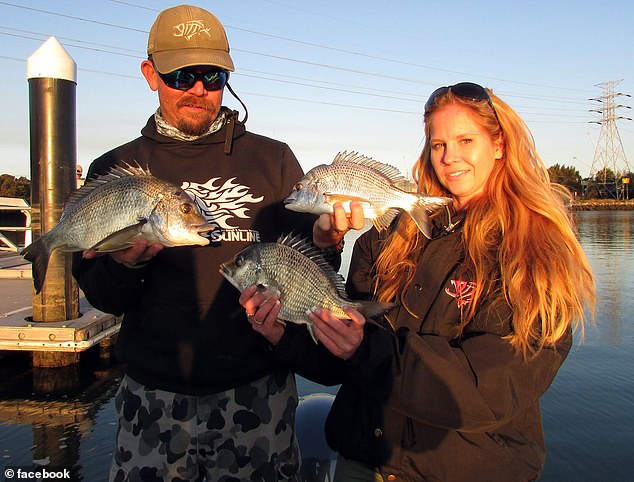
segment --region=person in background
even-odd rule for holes
[[[299,480],[300,459],[294,429],[295,410],[298,400],[294,376],[286,366],[268,355],[261,337],[249,326],[259,321],[247,315],[237,301],[240,293],[219,274],[219,265],[252,243],[270,241],[292,230],[306,233],[337,264],[342,234],[315,224],[316,217],[289,212],[281,203],[304,173],[290,148],[284,143],[249,132],[237,112],[222,106],[223,93],[234,68],[224,28],[214,14],[195,6],[181,5],[161,11],[150,29],[146,59],[141,62],[141,71],[151,90],[158,92],[159,106],[137,138],[102,155],[89,166],[88,179],[107,173],[114,164],[140,165],[159,178],[175,183],[193,197],[214,229],[210,234],[210,245],[169,248],[139,240],[131,248],[101,256],[90,250],[74,256],[73,273],[91,305],[102,311],[124,316],[116,344],[117,359],[125,363],[126,372],[115,399],[118,425],[110,479],[114,481],[159,480],[258,481]],[[276,296],[268,300],[265,306],[276,304]]]
[[[81,165],[76,165],[76,188],[79,189],[84,184],[85,180],[82,176],[83,174],[83,169]]]
[[[372,228],[355,242],[346,288],[351,298],[372,298],[397,304],[379,327],[353,309],[347,309],[350,320],[339,320],[323,309],[313,309],[310,318],[320,342],[317,347],[301,329],[275,323],[276,311],[246,291],[239,301],[266,323],[259,329],[271,344],[270,350],[277,358],[293,365],[301,375],[327,386],[342,383],[327,419],[325,431],[329,446],[338,452],[335,481],[441,480],[451,481],[527,481],[539,479],[544,465],[545,449],[539,399],[548,389],[571,348],[575,327],[581,334],[595,303],[594,277],[576,235],[569,207],[570,195],[562,188],[551,184],[527,126],[511,108],[489,90],[469,82],[436,89],[425,105],[425,145],[413,171],[420,192],[454,198],[453,208],[434,218],[433,239],[425,239],[408,216],[400,216],[385,233]],[[364,213],[357,204],[352,211],[351,223],[357,226]]]

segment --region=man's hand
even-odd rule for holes
[[[128,248],[109,253],[103,253],[90,249],[83,251],[83,259],[91,259],[105,254],[109,254],[118,263],[129,266],[133,266],[137,264],[144,263],[148,261],[158,254],[165,247],[159,243],[149,244],[146,239],[137,239],[134,245]]]

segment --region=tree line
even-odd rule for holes
[[[602,169],[590,178],[583,179],[577,169],[572,166],[561,165],[559,163],[547,168],[551,181],[567,187],[575,198],[590,199],[634,199],[634,188],[629,185],[630,180],[634,179],[634,175],[630,172],[622,173],[616,173],[608,168]],[[0,174],[0,197],[7,197],[20,198],[30,201],[31,181],[25,177],[15,177],[9,174]]]
[[[30,202],[31,186],[30,180],[23,176],[19,177],[15,177],[9,174],[0,174],[0,197],[22,198],[28,202]]]

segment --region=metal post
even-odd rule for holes
[[[58,222],[68,195],[76,189],[75,173],[76,169],[76,64],[55,38],[51,36],[27,61],[27,77],[29,85],[30,141],[31,175],[32,183],[31,196],[33,237],[38,236],[52,229]],[[71,258],[69,254],[57,252],[51,256],[44,286],[39,294],[33,293],[33,321],[39,322],[72,320],[79,317],[78,288],[71,274]]]

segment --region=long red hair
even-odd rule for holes
[[[474,101],[455,96],[449,89],[425,113],[425,142],[421,155],[412,169],[419,191],[436,196],[451,196],[439,182],[431,163],[430,122],[434,113],[450,104],[459,104],[469,109],[478,123],[496,140],[502,135],[504,156],[495,166],[488,179],[486,192],[467,207],[462,236],[468,268],[472,270],[476,287],[473,300],[464,314],[461,324],[461,331],[471,321],[484,299],[507,303],[512,307],[514,332],[509,336],[509,343],[525,355],[530,355],[558,341],[571,325],[583,332],[584,323],[593,312],[596,300],[593,274],[577,238],[570,208],[570,194],[565,188],[550,183],[547,170],[536,151],[530,131],[513,109],[488,90],[494,109],[486,100]],[[376,296],[381,301],[396,301],[412,280],[419,255],[427,241],[407,216],[401,216],[395,228],[387,239],[376,264]]]

